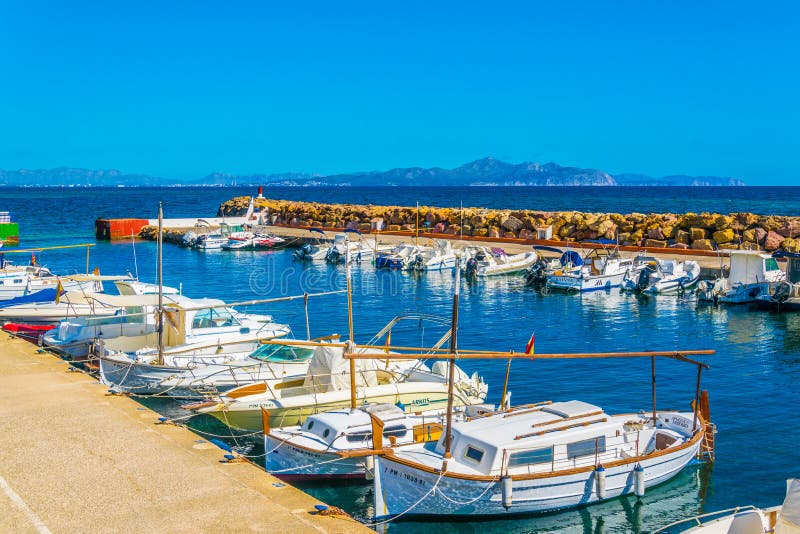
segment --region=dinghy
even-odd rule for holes
[[[376,268],[381,269],[396,269],[403,270],[408,268],[412,261],[416,259],[418,255],[422,254],[428,249],[412,244],[402,243],[389,250],[378,253],[376,259]]]
[[[621,284],[621,291],[637,292],[649,295],[664,294],[681,294],[690,289],[694,288],[700,278],[701,268],[698,262],[690,260],[686,261],[664,260],[652,257],[636,257],[634,261],[634,268],[627,273]]]
[[[293,253],[295,259],[310,261],[320,261],[325,260],[331,247],[330,241],[323,241],[325,235],[324,230],[317,228],[310,228],[309,231],[312,235],[312,241],[306,243]]]
[[[352,262],[358,264],[362,262],[371,262],[375,254],[377,247],[375,239],[364,239],[359,231],[354,229],[347,229],[342,233],[335,235],[333,243],[328,250],[325,259],[330,263],[338,264]],[[359,236],[356,241],[350,237],[355,235]]]
[[[786,272],[787,279],[771,286],[769,292],[758,296],[756,302],[760,307],[774,311],[800,311],[800,254],[788,252],[780,251],[773,254],[774,258],[783,258],[787,259]]]
[[[438,271],[455,269],[457,257],[449,241],[445,239],[434,239],[430,248],[420,249],[417,254],[406,266],[406,269],[421,272]]]
[[[480,246],[478,247],[465,247],[463,256],[465,263],[463,267],[466,276],[470,277],[474,276],[481,278],[516,273],[527,270],[540,258],[536,252],[526,252],[509,256],[503,249]]]

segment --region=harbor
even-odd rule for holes
[[[429,272],[377,266],[380,254],[360,260],[348,252],[337,262],[301,260],[310,229],[268,225],[234,230],[257,230],[282,238],[287,245],[239,250],[202,250],[166,244],[162,247],[164,306],[179,321],[165,329],[164,355],[138,350],[141,363],[162,359],[172,370],[153,382],[130,382],[140,369],[114,355],[71,364],[97,376],[106,385],[93,385],[101,402],[126,403],[158,432],[185,429],[190,449],[201,441],[216,468],[247,467],[267,488],[300,487],[306,515],[316,511],[315,505],[338,507],[364,525],[400,532],[424,530],[425,521],[400,510],[385,516],[376,513],[373,482],[349,478],[346,484],[301,476],[272,450],[287,436],[299,431],[291,408],[280,412],[269,407],[270,398],[251,389],[260,380],[275,387],[274,378],[252,376],[252,369],[234,372],[246,395],[215,393],[207,388],[237,387],[215,378],[240,358],[250,358],[249,368],[269,369],[293,388],[315,352],[314,346],[278,349],[313,340],[355,340],[358,346],[382,347],[381,354],[400,346],[447,350],[453,292],[461,279],[458,389],[478,395],[456,401],[454,417],[459,422],[470,404],[495,409],[510,398],[513,407],[552,402],[553,410],[572,410],[578,400],[592,406],[562,417],[597,427],[617,413],[651,412],[650,359],[547,360],[547,354],[624,353],[640,350],[710,350],[716,353],[699,357],[704,365],[702,384],[710,411],[696,419],[714,423],[714,461],[693,462],[667,482],[618,498],[610,498],[577,511],[565,510],[549,517],[523,517],[506,511],[485,525],[489,531],[554,530],[602,525],[611,530],[645,531],[728,503],[709,489],[721,484],[735,489],[733,451],[758,442],[732,443],[729,430],[752,415],[756,406],[731,404],[741,374],[752,362],[753,339],[762,339],[756,357],[771,370],[770,355],[792,350],[795,315],[701,301],[695,290],[652,296],[637,290],[626,292],[620,287],[588,292],[560,291],[528,283],[523,270],[493,276],[456,274],[455,265]],[[83,247],[38,251],[35,258],[54,271],[100,272],[104,290],[90,306],[70,300],[67,322],[81,324],[80,309],[112,316],[116,306],[157,306],[158,243],[129,238],[91,243],[88,261]],[[691,424],[693,417],[689,402],[695,395],[695,377],[678,362],[664,360],[656,364],[659,409],[678,409]],[[503,248],[508,256],[531,254],[553,264],[571,250],[590,263],[592,255],[615,248],[598,242],[595,247],[543,245],[557,250],[535,249],[532,244],[454,238],[448,241],[455,252],[472,247]],[[101,384],[83,373],[71,373],[50,350],[69,360],[86,358],[53,332],[42,337],[54,345],[40,349],[28,344],[28,358],[47,359],[59,367],[64,376]],[[669,257],[659,251],[651,255],[659,261],[698,262],[705,278],[719,277],[722,262],[728,270],[739,250],[707,257],[680,251]],[[203,352],[202,306],[221,311],[222,302],[233,304],[239,325],[229,332],[220,324],[211,334],[210,352]],[[376,242],[390,251],[400,246],[429,246],[441,238],[408,233],[381,234]],[[421,399],[433,404],[442,390],[429,387],[422,395],[400,388],[391,402],[401,406],[418,406]],[[435,413],[407,414],[409,429],[421,425],[429,439],[442,439]],[[586,381],[559,381],[564,372],[587,376],[600,373],[616,386],[585,388]],[[331,245],[344,233],[351,245],[377,236],[325,229]],[[129,335],[143,327],[153,348],[154,323],[146,318],[139,327],[130,308]],[[270,420],[266,424],[258,410],[240,419],[237,405],[253,404],[266,406]],[[487,487],[483,485],[459,494],[444,488],[444,495],[462,501],[477,498]],[[234,337],[254,320],[260,340],[254,345],[241,345],[247,336]],[[346,380],[335,403],[324,409],[337,411],[350,405]],[[318,461],[320,466],[349,465],[350,452]],[[84,274],[62,277],[62,284],[96,283]],[[119,345],[105,325],[103,347],[108,351]],[[620,250],[620,266],[646,252]],[[792,374],[774,374],[767,370],[772,385],[791,381]],[[90,341],[98,332],[90,323],[76,332]],[[179,351],[192,348],[196,364],[187,367]],[[426,362],[434,377],[443,372],[429,352]],[[350,467],[359,471],[366,465],[360,448]],[[173,378],[185,366],[194,378],[183,383]],[[759,483],[777,486],[776,474],[765,473]],[[526,343],[531,343],[535,330],[536,348],[532,357],[526,357]],[[286,349],[309,360],[285,361]],[[29,256],[6,254],[11,262],[26,262]],[[493,330],[484,329],[483,318],[496,317]],[[638,423],[618,428],[623,436],[638,428]],[[539,415],[532,424],[548,423],[553,415]],[[481,359],[486,350],[496,352],[500,360]],[[386,339],[385,329],[397,316],[401,318]],[[96,432],[80,420],[81,436]],[[117,296],[127,286],[142,295]],[[352,313],[347,312],[347,286],[351,287]],[[182,221],[196,221],[188,212],[177,212]],[[623,398],[614,393],[617,386],[631,392]],[[221,464],[226,455],[246,461]],[[784,386],[780,402],[794,394]],[[747,382],[749,389],[758,391],[760,382]],[[610,451],[615,442],[608,436],[604,446]],[[175,231],[184,236],[197,225]],[[605,491],[613,491],[612,473]],[[186,348],[173,347],[179,337]],[[506,360],[516,352],[518,361]],[[292,331],[282,335],[284,324]],[[262,432],[272,426],[267,439]]]

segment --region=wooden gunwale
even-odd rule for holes
[[[390,460],[399,464],[431,474],[443,476],[461,480],[479,481],[483,482],[500,481],[502,475],[472,475],[464,473],[450,472],[430,467],[396,456],[393,452],[387,456]],[[614,467],[636,463],[681,451],[690,448],[703,438],[705,426],[701,424],[694,436],[684,443],[674,448],[655,451],[649,454],[602,463],[606,469]],[[594,471],[596,465],[587,466],[541,473],[533,473],[518,475],[511,475],[512,481],[522,481],[552,478]]]

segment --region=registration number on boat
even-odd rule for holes
[[[420,486],[421,487],[426,487],[426,480],[406,472],[400,471],[394,468],[384,467],[383,471],[385,475],[386,474],[405,479],[407,481]]]

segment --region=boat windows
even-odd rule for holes
[[[538,449],[518,452],[513,453],[509,455],[508,468],[517,466],[544,463],[553,463],[553,448],[551,447]]]
[[[323,438],[327,438],[330,434],[330,429],[328,428],[326,428],[323,433],[322,436]]]
[[[347,434],[346,438],[348,442],[362,442],[371,439],[372,435],[371,431],[358,431],[360,432],[355,432]]]
[[[408,430],[405,426],[399,425],[387,427],[383,430],[383,436],[388,438],[391,437],[400,438],[405,437]]]
[[[310,359],[313,355],[314,349],[303,347],[282,346],[272,345],[264,345],[249,356],[260,361],[271,362],[306,361]]]
[[[193,320],[192,325],[192,329],[212,328],[238,325],[239,323],[233,316],[231,312],[224,308],[213,308],[209,309],[198,311]]]
[[[311,420],[309,419],[306,426],[306,430],[307,430],[311,431],[314,426],[314,420]]]
[[[765,270],[768,272],[773,271],[780,270],[780,268],[775,258],[766,258],[764,264],[765,266]]]
[[[464,453],[464,458],[479,464],[482,460],[484,455],[484,451],[472,445],[468,445]]]
[[[567,444],[567,457],[570,459],[577,457],[597,454],[605,452],[605,436],[599,436],[599,437]]]

